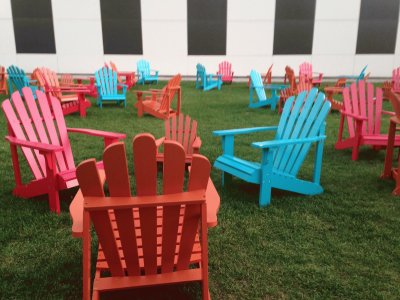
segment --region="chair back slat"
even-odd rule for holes
[[[400,93],[400,66],[392,71],[392,88],[395,92]]]
[[[227,62],[229,61],[224,61],[219,64],[218,73],[222,75],[223,76],[231,76],[232,71],[231,70],[232,68],[231,63]]]
[[[57,74],[53,71],[47,68],[40,68],[40,70],[45,80],[46,86],[45,84],[45,89],[47,85],[50,90],[50,94],[58,98],[59,99],[61,99],[62,95],[61,91],[59,90],[60,86],[60,85]],[[51,89],[54,88],[56,89]]]
[[[95,75],[96,81],[99,91],[100,94],[104,96],[113,96],[117,94],[118,83],[117,82],[117,73],[113,71],[113,70],[109,68],[104,67],[96,71]]]
[[[290,88],[294,93],[297,92],[297,87],[296,78],[294,72],[292,68],[288,66],[286,66],[285,69],[285,85],[287,80],[290,86]]]
[[[267,72],[264,77],[263,82],[265,84],[271,84],[272,82],[272,70],[273,64],[270,64],[272,65],[268,68]]]
[[[254,89],[256,93],[259,100],[259,101],[263,101],[267,99],[263,84],[263,82],[260,73],[254,70],[251,70],[250,74],[251,82],[250,89]]]

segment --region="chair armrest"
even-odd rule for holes
[[[200,149],[202,142],[200,137],[198,135],[193,142],[192,147],[197,150]]]
[[[127,85],[122,83],[118,83],[117,86],[126,87],[127,87]]]
[[[382,110],[381,114],[392,116],[395,116],[396,115],[395,112],[388,111]]]
[[[243,128],[239,129],[221,130],[213,131],[213,135],[216,136],[236,135],[241,134],[246,134],[258,132],[269,131],[276,131],[278,127],[279,126],[271,126],[267,127],[263,127]]]
[[[77,133],[84,134],[92,136],[100,137],[104,138],[119,139],[125,139],[127,134],[109,132],[105,131],[95,130],[91,129],[77,128],[67,128],[67,132]]]
[[[296,144],[301,144],[315,142],[320,141],[325,139],[326,137],[324,134],[323,136],[319,136],[310,138],[294,139],[290,139],[276,140],[260,142],[254,142],[250,145],[255,148],[265,149],[266,148],[277,148],[283,146],[291,145]]]
[[[157,148],[158,148],[162,145],[165,140],[165,137],[162,137],[160,138],[155,141],[156,143]]]
[[[272,84],[271,84],[266,84],[262,86],[266,89],[279,90],[281,90],[289,87],[289,85]]]
[[[4,138],[11,144],[23,147],[25,147],[37,150],[41,152],[56,152],[63,151],[64,148],[61,146],[43,143],[41,142],[33,142],[19,139],[14,137],[8,136]]]
[[[340,113],[344,115],[352,117],[357,120],[360,120],[365,121],[369,119],[367,117],[363,117],[358,115],[352,114],[354,113],[347,112],[343,110],[341,110]]]

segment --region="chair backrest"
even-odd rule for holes
[[[162,96],[159,110],[161,111],[165,111],[166,112],[170,110],[171,101],[172,101],[176,94],[178,90],[176,88],[180,87],[181,79],[181,74],[178,73],[178,74],[171,78],[163,89],[163,96]]]
[[[374,95],[374,87],[372,83],[367,83],[363,80],[352,83],[351,86],[343,89],[343,97],[344,109],[346,112],[368,119],[363,123],[361,135],[374,135],[380,133],[383,93],[381,88],[376,88],[376,95]],[[351,116],[346,116],[350,138],[351,137],[355,136],[356,127],[354,120]]]
[[[34,142],[40,142],[53,145],[62,146],[65,150],[55,153],[57,163],[56,167],[59,172],[74,169],[75,165],[68,136],[65,122],[61,106],[59,100],[53,97],[48,100],[45,94],[40,91],[36,91],[37,101],[35,101],[31,89],[27,87],[22,89],[25,102],[23,101],[19,92],[14,92],[11,97],[12,101],[8,99],[2,103],[2,109],[6,117],[9,127],[9,135],[19,139]],[[40,179],[46,176],[46,169],[45,158],[36,150],[31,150],[30,148],[22,147],[22,151],[35,178]]]
[[[4,66],[0,66],[0,87],[1,87],[3,83],[4,83],[6,79],[5,68]]]
[[[45,81],[44,87],[46,91],[49,91],[50,95],[59,98],[57,99],[61,99],[62,95],[62,94],[60,90],[60,83],[57,74],[53,71],[48,68],[43,67],[39,69],[41,74]]]
[[[311,81],[300,78],[299,82],[297,86],[297,93],[299,93],[303,91],[309,91],[311,90],[313,86]]]
[[[251,70],[250,75],[251,82],[250,87],[250,89],[254,89],[256,93],[259,100],[260,101],[266,100],[267,99],[263,84],[263,82],[260,73],[254,70]]]
[[[26,75],[23,69],[20,68],[14,65],[12,65],[7,68],[8,77],[10,81],[10,84],[13,84],[20,93],[22,93],[22,88],[24,87],[28,87],[30,86],[28,77]]]
[[[276,140],[287,139],[301,139],[317,137],[324,135],[325,125],[325,121],[330,109],[331,103],[325,99],[324,93],[318,93],[318,88],[314,88],[309,91],[302,91],[296,98],[293,96],[286,101],[279,123],[275,138]],[[278,171],[296,176],[313,143],[302,143],[300,144],[290,145],[281,147],[275,152],[274,161],[274,168]]]
[[[145,77],[150,75],[150,65],[148,61],[144,60],[139,60],[137,63],[137,72],[139,75],[140,76],[144,75]]]
[[[271,64],[271,65],[268,69],[266,74],[265,75],[263,79],[263,83],[266,84],[271,84],[272,82],[272,70],[273,64]]]
[[[200,223],[203,229],[206,221],[204,196],[211,168],[209,161],[204,156],[194,155],[193,162],[188,181],[188,192],[184,192],[185,166],[185,154],[182,146],[172,141],[166,141],[164,150],[165,158],[163,170],[162,196],[156,197],[158,184],[157,175],[156,146],[154,137],[149,134],[141,134],[134,137],[133,144],[134,170],[135,176],[137,197],[131,197],[130,182],[128,172],[125,147],[123,143],[116,143],[107,147],[104,153],[103,160],[108,187],[111,198],[106,198],[99,178],[94,159],[88,160],[80,164],[77,169],[77,176],[85,201],[85,212],[89,214],[102,248],[111,276],[142,276],[167,273],[189,269],[191,256],[196,243],[202,256],[207,254],[207,230],[201,230],[199,240],[195,240]],[[117,225],[114,229],[109,213],[113,209],[113,217]],[[87,226],[84,230],[91,231]]]
[[[356,78],[357,83],[359,80],[363,80],[365,76],[366,68],[367,70],[368,65],[366,65],[361,71],[357,79]]]
[[[218,73],[222,75],[223,76],[231,76],[232,74],[232,67],[231,63],[227,61],[224,61],[219,64],[219,66]]]
[[[74,85],[74,83],[73,78],[71,74],[63,74],[62,73],[60,82],[61,86],[70,86]]]
[[[103,67],[95,72],[96,83],[97,85],[99,94],[103,96],[107,95],[111,96],[117,94],[118,85],[117,78],[117,73],[113,71],[113,70],[109,68]]]
[[[303,80],[307,82],[312,82],[313,73],[312,72],[312,64],[307,62],[303,62],[299,67],[299,81]]]
[[[110,61],[110,65],[112,70],[117,73],[117,77],[118,83],[122,83],[122,78],[119,76],[117,67],[116,66],[112,61]]]
[[[396,92],[400,92],[400,66],[392,71],[392,89]]]
[[[385,93],[385,95],[390,101],[397,118],[400,119],[400,96],[396,93],[394,92],[390,89],[388,89]]]
[[[206,70],[204,66],[205,65],[203,65],[199,63],[196,66],[197,73],[197,77],[200,77],[202,81],[203,79],[205,82],[206,78]]]
[[[335,87],[345,87],[346,85],[346,78],[339,78],[335,84]]]
[[[290,88],[293,92],[297,91],[297,86],[295,74],[292,68],[288,66],[286,66],[285,69],[285,84],[287,79],[288,83],[289,81]]]
[[[197,136],[197,120],[191,120],[189,115],[184,116],[183,114],[179,114],[179,116],[174,115],[170,118],[165,120],[164,126],[165,132],[165,136],[166,140],[171,140],[176,141],[182,145],[184,149],[186,154],[193,154],[193,149],[192,145]]]

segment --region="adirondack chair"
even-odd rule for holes
[[[323,93],[319,93],[315,87],[308,93],[305,91],[300,93],[297,97],[290,97],[286,103],[278,126],[213,131],[213,135],[222,137],[222,144],[223,154],[216,159],[214,166],[222,171],[222,184],[224,184],[225,173],[235,176],[249,182],[260,185],[259,206],[266,206],[270,204],[271,194],[271,187],[307,195],[314,195],[324,192],[320,182],[320,178],[322,165],[323,145],[325,138],[325,120],[330,108],[330,103],[326,101]],[[234,155],[234,139],[236,135],[267,131],[276,131],[275,139],[271,141],[255,142],[251,146],[262,150],[262,164],[244,160]],[[308,181],[296,177],[313,143],[316,145],[313,180]]]
[[[20,92],[21,95],[22,93],[22,88],[24,87],[28,87],[32,89],[35,98],[36,96],[35,92],[38,88],[38,87],[35,80],[30,80],[26,75],[23,69],[20,68],[14,65],[12,65],[7,68],[8,80],[8,86],[10,94],[10,95],[14,92],[14,88]]]
[[[335,84],[334,86],[325,86],[324,91],[326,95],[327,101],[328,99],[331,103],[331,110],[335,110],[339,111],[343,109],[343,102],[334,99],[332,95],[338,94],[342,94],[343,90],[346,85],[346,78],[339,78]]]
[[[123,103],[126,108],[126,98],[127,86],[123,84],[117,83],[117,73],[111,69],[104,67],[95,72],[95,74],[98,97],[97,102],[101,109],[103,106],[103,102],[117,102],[118,104]],[[118,93],[118,86],[122,87],[121,93]]]
[[[303,91],[310,91],[313,87],[312,83],[308,81],[301,80],[296,86],[296,93],[290,86],[286,88],[281,91],[279,100],[278,105],[278,113],[281,114],[283,110],[283,108],[287,99],[293,96],[295,96],[299,93]]]
[[[81,117],[85,117],[87,108],[91,106],[91,103],[85,98],[85,94],[90,93],[90,90],[85,87],[71,86],[61,86],[56,73],[50,69],[42,67],[44,68],[36,68],[33,72],[33,77],[37,80],[38,84],[45,92],[50,102],[50,97],[55,97],[60,101],[62,109],[64,115],[72,114],[78,111]]]
[[[137,65],[138,83],[140,83],[143,85],[146,83],[151,83],[155,82],[157,85],[158,81],[158,75],[159,71],[150,69],[150,65],[148,61],[144,60],[138,60]]]
[[[374,96],[374,87],[372,83],[365,83],[362,79],[358,83],[354,83],[349,87],[344,88],[343,93],[343,97],[344,105],[343,110],[340,111],[341,117],[338,138],[335,148],[339,150],[350,148],[352,149],[352,160],[357,160],[360,146],[365,145],[369,145],[376,149],[385,148],[388,143],[388,135],[380,133],[381,125],[381,114],[393,115],[393,113],[382,110],[382,88],[376,88],[376,93]],[[348,137],[343,139],[344,123],[347,123],[348,131]],[[400,136],[396,136],[394,144],[396,147],[400,147]]]
[[[400,66],[392,71],[392,89],[394,93],[400,93]]]
[[[8,95],[7,78],[6,72],[4,67],[2,66],[0,66],[0,94],[3,94]]]
[[[16,186],[12,192],[16,196],[26,198],[47,194],[50,208],[52,212],[60,213],[59,191],[73,187],[77,185],[74,160],[67,132],[80,133],[92,136],[103,137],[105,146],[124,138],[124,134],[113,133],[79,128],[67,128],[64,119],[60,102],[57,98],[51,96],[49,101],[42,91],[36,91],[38,101],[35,101],[30,88],[26,87],[22,89],[25,104],[18,91],[12,94],[12,101],[7,99],[2,104],[2,109],[6,117],[8,125],[8,134],[5,138],[10,144]],[[34,177],[29,183],[23,183],[22,180],[17,148],[21,149]]]
[[[222,82],[225,83],[232,83],[234,72],[232,71],[232,67],[231,63],[227,61],[224,61],[219,64],[219,68],[217,72],[217,75],[221,75]]]
[[[196,89],[203,89],[203,91],[208,91],[212,89],[216,88],[220,91],[222,84],[222,75],[207,74],[206,71],[205,67],[201,64],[197,64],[196,67],[197,71],[196,76]]]
[[[267,71],[263,76],[263,84],[271,84],[272,82],[272,70],[273,64],[272,64]],[[249,74],[248,79],[247,85],[250,89],[251,79]]]
[[[170,80],[164,88],[160,90],[154,89],[147,91],[136,91],[137,97],[137,102],[135,106],[137,110],[138,117],[142,117],[144,113],[150,114],[157,118],[162,119],[168,119],[173,116],[180,114],[181,104],[181,89],[180,85],[181,79],[181,75],[177,74]],[[175,97],[177,94],[177,100],[176,109],[172,109],[172,102]],[[148,95],[147,97],[143,98],[143,95]]]
[[[77,176],[84,199],[83,256],[83,299],[89,299],[91,289],[93,290],[92,299],[100,299],[102,292],[107,292],[144,287],[156,287],[162,285],[195,282],[201,282],[202,299],[210,299],[208,285],[208,260],[207,213],[205,194],[211,166],[206,157],[199,155],[194,156],[190,173],[187,191],[184,191],[185,163],[185,154],[182,146],[172,140],[165,143],[165,161],[163,173],[163,194],[157,195],[157,179],[156,146],[154,137],[148,134],[142,134],[134,137],[133,146],[136,188],[137,196],[131,195],[125,148],[123,142],[109,146],[104,152],[103,159],[110,197],[105,197],[101,177],[94,159],[86,160],[77,167]],[[95,277],[91,288],[91,222],[99,241]]]
[[[271,110],[275,110],[278,101],[280,97],[279,95],[279,91],[285,89],[286,85],[269,84],[265,85],[263,84],[261,76],[257,71],[251,70],[250,76],[251,80],[250,90],[249,105],[250,108],[258,108],[269,105],[271,106]],[[269,91],[271,97],[267,97],[265,90]],[[255,92],[257,96],[257,100],[253,98]]]
[[[201,146],[201,140],[197,133],[197,120],[191,120],[190,116],[186,115],[186,118],[183,114],[179,114],[179,116],[173,115],[170,119],[166,119],[164,123],[165,136],[156,140],[157,147],[157,162],[164,162],[164,153],[160,152],[160,148],[165,142],[170,140],[175,141],[181,144],[185,151],[185,161],[187,164],[191,164],[194,154],[198,154]]]
[[[97,97],[97,89],[95,83],[95,79],[94,77],[90,77],[88,78],[89,82],[89,84],[84,84],[82,78],[76,78],[75,80],[71,74],[62,74],[61,77],[60,82],[60,86],[63,87],[80,87],[78,88],[84,87],[88,89],[89,91],[88,95],[92,97]]]
[[[307,81],[310,82],[313,86],[317,86],[319,87],[321,85],[323,76],[323,73],[315,72],[313,72],[312,65],[312,64],[307,62],[303,62],[299,67],[299,78],[304,77],[306,82]],[[314,74],[318,74],[318,76],[314,78]]]
[[[136,77],[135,72],[124,72],[118,71],[118,70],[115,64],[111,61],[110,60],[110,65],[112,70],[117,73],[117,77],[118,83],[126,85],[128,90],[136,84]],[[119,90],[120,89],[123,87],[119,86]],[[125,79],[122,78],[125,77]]]

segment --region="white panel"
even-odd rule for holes
[[[204,65],[206,69],[206,72],[209,73],[215,74],[218,70],[218,64],[222,61],[228,59],[224,56],[209,56],[203,55],[205,56],[190,55],[192,56],[188,56],[186,67],[186,74],[191,75],[196,75],[196,67],[197,63],[200,63]]]
[[[100,0],[52,0],[53,19],[93,19],[100,20],[101,13],[100,12]]]
[[[0,19],[12,19],[11,1],[12,0],[0,0]]]
[[[147,0],[145,1],[141,1],[142,20],[148,21],[149,20],[186,20],[187,8],[187,0],[167,0],[169,1],[161,0]]]
[[[18,66],[25,70],[25,72],[31,73],[36,67],[40,67],[45,66],[58,72],[57,55],[55,54],[17,54],[16,60]]]
[[[123,72],[125,71],[136,72],[136,65],[137,61],[141,59],[143,57],[140,55],[104,55],[104,61],[102,64],[105,62],[109,63],[110,61],[114,62],[119,71]]]
[[[338,55],[347,54],[354,54],[356,49],[357,36],[358,28],[358,22],[354,21],[316,21],[314,27],[313,54],[340,54]]]
[[[6,69],[9,66],[14,64],[15,66],[17,63],[17,56],[14,52],[14,54],[1,54],[0,57],[0,65],[5,67]]]
[[[393,69],[398,68],[396,67],[400,67],[400,55],[395,55],[394,64]]]
[[[93,73],[104,65],[103,56],[99,55],[78,55],[80,56],[72,55],[58,55],[58,72],[61,73],[84,74],[95,74]]]
[[[396,40],[395,53],[396,55],[400,55],[400,22],[398,22],[397,33]]]
[[[277,76],[282,77],[285,75],[285,68],[286,66],[290,66],[294,71],[296,76],[298,75],[299,69],[299,65],[304,62],[307,61],[307,62],[311,62],[311,55],[274,55],[272,59],[274,65],[273,68],[273,77]]]
[[[313,72],[319,72],[324,73],[324,76],[330,77],[334,76],[349,75],[353,75],[354,63],[354,55],[313,55],[312,61],[313,65]]]
[[[250,0],[246,1],[240,0],[228,0],[228,6],[227,15],[228,21],[233,20],[249,20],[253,21],[258,20],[274,20],[275,16],[275,0]]]
[[[14,35],[13,25],[12,20],[0,19],[0,56],[0,61],[2,56],[5,54],[10,54],[8,55],[14,54],[16,53],[16,49]]]
[[[353,69],[354,74],[359,74],[361,70],[364,66],[368,64],[367,68],[366,73],[371,73],[370,77],[390,77],[394,66],[395,59],[395,55],[356,55],[355,58],[354,71]]]
[[[248,76],[251,70],[253,69],[261,73],[266,73],[268,69],[272,63],[272,55],[268,56],[235,56],[229,57],[229,60],[232,64],[232,68],[235,76]],[[273,77],[276,75],[273,67],[272,72]],[[216,65],[216,70],[218,67]]]
[[[357,20],[358,22],[359,17],[361,4],[361,0],[316,0],[316,9],[315,20]]]
[[[227,27],[227,55],[245,55],[250,56],[254,55],[263,56],[267,56],[272,55],[273,49],[274,21],[258,21],[254,22],[246,21],[229,21]]]

